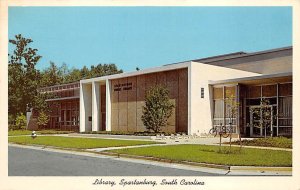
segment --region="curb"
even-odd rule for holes
[[[249,170],[254,171],[269,171],[286,172],[292,172],[292,167],[266,167],[260,166],[262,167],[258,166],[231,166],[230,170],[233,171],[245,171]]]

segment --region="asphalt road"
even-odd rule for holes
[[[9,146],[8,151],[8,175],[11,176],[207,176],[218,175],[216,174],[208,173],[197,171],[187,170],[168,167],[165,167],[148,164],[128,162],[109,157],[94,157],[64,153],[53,152],[14,147]]]

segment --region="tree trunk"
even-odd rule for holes
[[[266,139],[267,135],[266,133],[267,131],[267,126],[268,125],[264,124],[265,137]]]
[[[231,151],[231,146],[232,134],[230,132],[230,153]]]
[[[242,144],[241,133],[239,133],[239,138],[240,148],[240,152],[242,148]]]
[[[221,152],[221,134],[219,134],[220,138],[219,145],[219,152]]]

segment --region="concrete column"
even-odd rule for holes
[[[111,83],[107,78],[106,83],[106,131],[111,131]]]
[[[92,131],[99,131],[100,121],[99,115],[100,105],[100,87],[99,83],[93,82],[92,83]]]
[[[189,64],[188,69],[188,133],[187,131],[188,135],[192,135],[192,127],[191,116],[192,106],[191,102],[192,104],[191,99],[192,98],[191,91],[191,86],[192,88],[191,81],[192,80],[191,73],[192,73],[191,70],[191,64]]]
[[[92,123],[89,119],[91,116],[92,118],[92,85],[90,84],[85,84],[81,83],[80,86],[80,132],[91,131],[92,127]]]
[[[85,132],[85,115],[84,100],[84,91],[83,93],[84,89],[83,84],[80,83],[80,132]]]
[[[26,112],[26,122],[27,120],[26,126],[26,130],[28,128],[29,122],[31,118],[32,114],[32,111],[28,112]]]

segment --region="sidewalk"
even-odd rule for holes
[[[70,133],[72,134],[67,134],[62,136],[74,137],[95,138],[117,139],[130,140],[147,140],[147,141],[151,140],[157,142],[166,143],[162,145],[166,145],[187,144],[192,144],[211,145],[219,145],[219,138],[215,137],[205,137],[191,138],[171,139],[169,138],[160,140],[156,140],[155,137],[151,136],[144,136],[124,135],[117,135],[97,134],[80,134]],[[284,148],[271,147],[251,146],[242,146],[245,148],[255,148],[262,149],[277,150],[288,151],[292,151],[292,149]],[[222,138],[222,142],[222,146],[231,146],[228,144],[223,144],[225,142],[229,142],[229,138]],[[236,141],[240,139],[237,138],[232,138],[232,141]],[[143,145],[141,146],[134,146],[128,148],[143,147]],[[232,147],[239,147],[239,145],[232,145]],[[245,139],[253,139],[251,138],[242,138]],[[99,152],[102,149],[98,149]],[[108,149],[104,149],[102,150],[106,150]],[[149,145],[152,146],[154,145]],[[113,148],[116,149],[118,148]]]
[[[67,136],[72,137],[77,137],[94,138],[99,138],[116,139],[133,140],[147,140],[147,141],[151,140],[151,136],[144,136],[128,135],[117,135],[101,134],[88,134],[74,133],[70,133],[68,134],[67,135]]]

